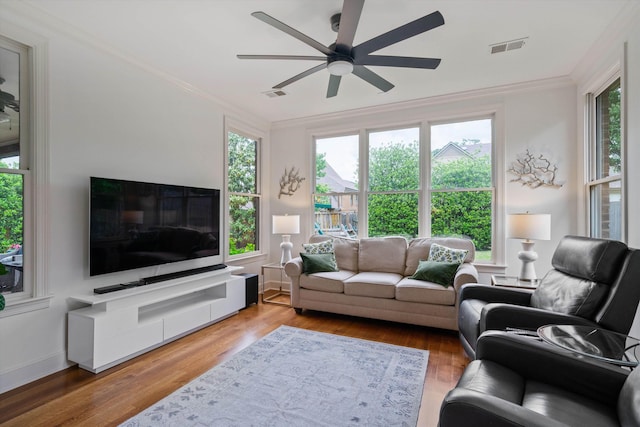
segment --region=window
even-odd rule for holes
[[[25,86],[23,82],[27,77],[26,71],[28,50],[24,46],[0,37],[0,292],[5,295],[14,294],[31,295],[31,284],[25,278],[25,270],[32,268],[29,255],[34,248],[25,248],[25,232],[31,227],[30,212],[25,210],[25,198],[31,193],[27,183],[30,171],[28,151],[28,124],[26,112],[28,105],[24,100]]]
[[[623,165],[621,123],[621,88],[620,79],[618,78],[598,93],[589,95],[590,121],[591,125],[590,162],[589,180],[587,185],[588,189],[590,224],[590,237],[596,237],[623,240],[623,203],[622,180]]]
[[[368,192],[367,197],[368,227],[368,236],[372,237],[392,235],[404,236],[408,238],[417,237],[419,233],[419,200],[420,178],[419,143],[419,127],[413,127],[404,129],[369,132],[368,145],[369,160],[368,165]]]
[[[477,249],[476,260],[490,262],[494,260],[493,246],[494,201],[493,116],[470,120],[414,126],[404,128],[366,131],[362,130],[357,134],[315,139],[315,232],[353,237],[369,237],[399,235],[411,238],[424,235],[461,237],[473,240]],[[421,140],[421,131],[428,128],[428,141]],[[358,153],[363,153],[367,160],[359,161]]]
[[[229,245],[227,254],[231,257],[244,255],[260,251],[259,241],[260,207],[261,196],[259,182],[259,139],[247,136],[238,131],[230,130],[227,133],[227,152],[228,164],[227,170],[229,235],[228,239]]]
[[[314,215],[314,229],[317,233],[355,237],[358,235],[359,224],[358,217],[358,193],[359,139],[358,135],[350,135],[341,137],[323,138],[315,139],[315,164],[316,174],[315,178]]]
[[[479,120],[431,125],[431,169],[430,178],[431,236],[453,236],[470,238],[476,246],[476,260],[481,261],[492,261],[493,182],[492,141],[492,119]]]
[[[48,272],[46,268],[49,256],[47,236],[48,220],[47,188],[49,188],[47,166],[49,161],[47,144],[48,132],[47,122],[48,106],[46,89],[47,49],[46,40],[24,31],[3,29],[10,31],[0,36],[0,92],[0,175],[0,233],[4,247],[0,248],[2,271],[0,278],[3,287],[1,291],[6,300],[6,308],[0,312],[0,317],[10,316],[49,307],[51,297],[48,286]]]

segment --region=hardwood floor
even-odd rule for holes
[[[399,345],[429,350],[430,354],[418,426],[436,426],[442,397],[454,386],[468,362],[458,341],[457,333],[416,326],[308,311],[296,316],[293,309],[283,306],[260,303],[243,310],[239,314],[96,375],[75,367],[54,374],[27,385],[0,395],[0,426],[106,426],[117,425],[154,403],[249,345],[281,325],[285,325]]]

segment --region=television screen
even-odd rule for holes
[[[96,177],[90,177],[90,276],[138,268],[219,255],[220,223],[220,190],[148,183]]]

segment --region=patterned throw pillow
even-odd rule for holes
[[[430,248],[428,260],[431,261],[445,262],[462,264],[469,250],[456,249],[450,248],[434,243],[433,243]]]
[[[321,242],[315,243],[311,243],[303,244],[304,251],[308,254],[319,254],[334,253],[333,240],[327,240]]]

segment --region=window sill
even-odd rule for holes
[[[4,310],[0,311],[0,318],[8,317],[34,311],[49,308],[52,295],[40,297],[19,299],[7,302]]]

